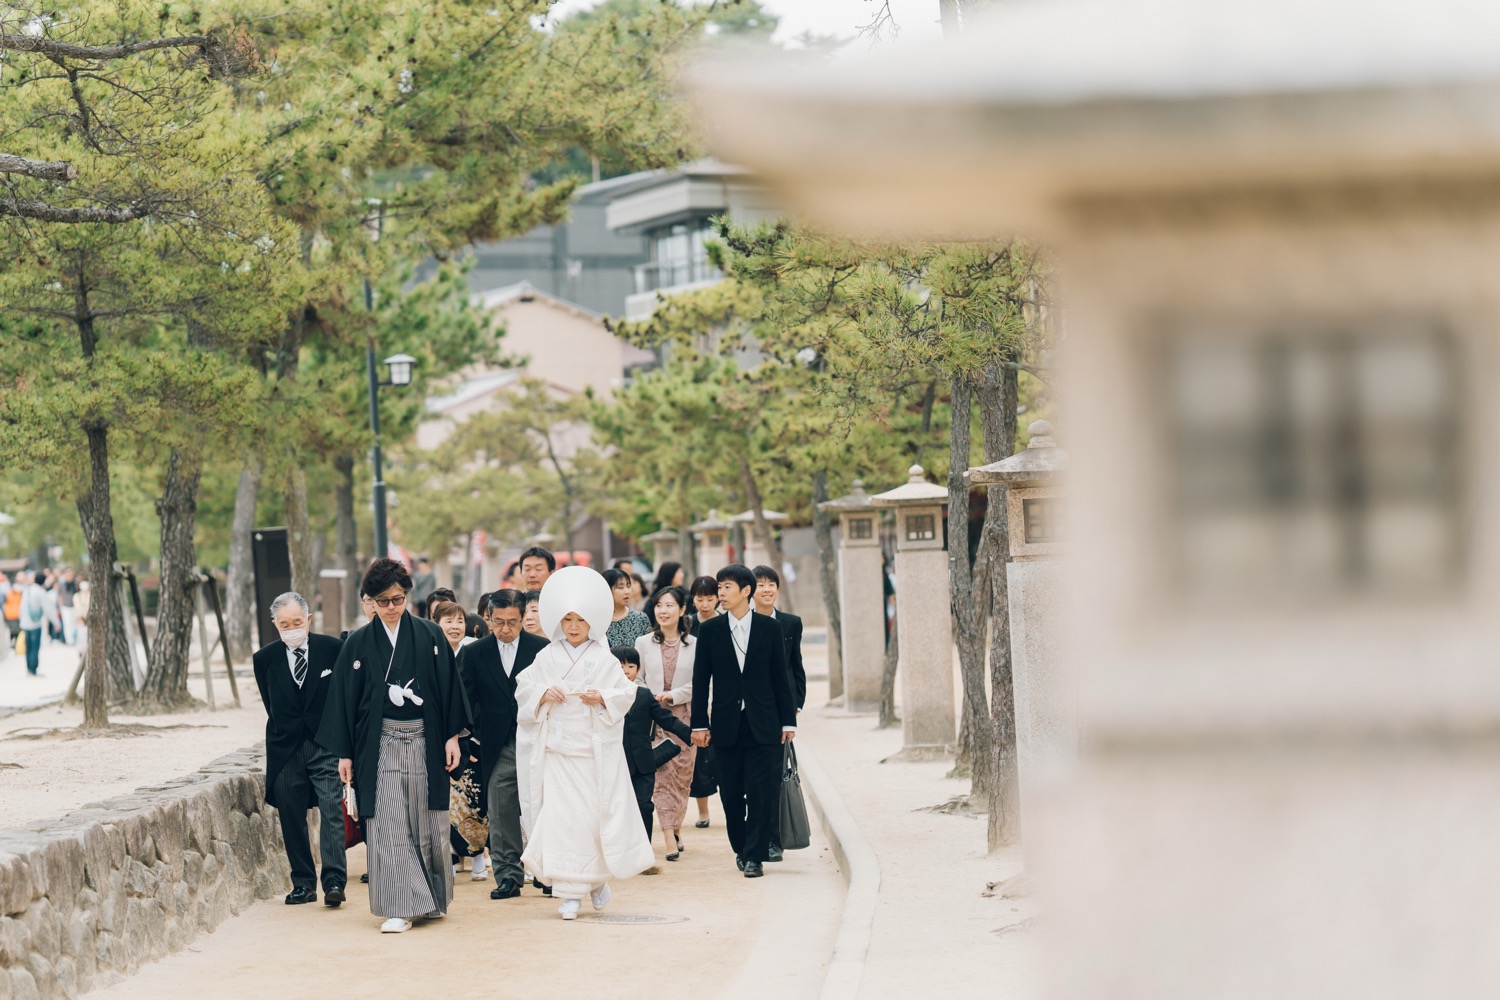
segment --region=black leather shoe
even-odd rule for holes
[[[697,820],[694,825],[696,829],[707,829],[710,825],[710,820]]]
[[[739,871],[744,872],[746,869],[746,862],[744,858],[736,855],[736,864]]]
[[[326,889],[324,896],[325,906],[332,907],[337,907],[343,903],[346,898],[344,885],[337,883]]]
[[[743,873],[746,878],[758,878],[764,876],[764,870],[761,862],[749,861],[744,864]]]
[[[768,850],[767,862],[779,862],[783,861],[783,850],[779,847],[773,847]]]
[[[500,882],[490,893],[491,900],[497,900],[520,897],[520,888],[513,882],[507,879]]]
[[[368,873],[362,873],[359,880],[363,884],[368,884],[369,880],[369,876]]]
[[[550,885],[546,885],[540,882],[539,879],[533,878],[532,882],[533,886],[542,892],[546,896],[552,896],[552,888]]]
[[[315,902],[317,898],[316,892],[313,889],[297,887],[284,898],[287,905],[295,905]]]

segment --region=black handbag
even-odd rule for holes
[[[784,744],[784,762],[780,796],[780,814],[779,823],[780,843],[783,850],[806,849],[810,844],[810,826],[801,787],[795,750],[792,741]]]

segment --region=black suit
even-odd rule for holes
[[[317,807],[320,813],[320,845],[323,890],[346,883],[343,813],[336,758],[315,742],[342,642],[330,636],[313,634],[307,640],[307,671],[300,689],[292,676],[287,647],[279,638],[253,655],[253,673],[268,715],[266,730],[267,775],[266,801],[277,808],[294,887],[312,890],[318,882],[307,825],[306,809]]]
[[[515,744],[517,724],[516,677],[533,662],[537,654],[549,644],[545,639],[522,630],[515,642],[516,652],[511,674],[505,672],[498,639],[491,635],[461,648],[458,658],[458,669],[473,722],[472,729],[478,743],[483,786],[486,790],[491,868],[496,882],[510,881],[519,887],[523,876],[520,860],[522,841]]]
[[[796,725],[796,707],[786,663],[784,635],[774,619],[751,612],[750,632],[742,671],[730,629],[731,615],[721,615],[701,626],[694,666],[692,730],[708,729],[719,773],[720,796],[725,809],[727,832],[734,851],[745,862],[764,862],[777,818],[783,729]]]
[[[796,708],[799,712],[804,708],[807,688],[806,674],[801,649],[803,634],[803,622],[799,616],[783,612],[777,609],[774,615],[775,620],[780,624],[785,642],[786,660],[795,699]]]
[[[691,730],[669,710],[658,703],[649,688],[639,687],[636,693],[636,700],[624,718],[622,743],[638,804],[640,808],[648,839],[653,833],[653,798],[656,769],[677,753],[661,757],[651,744],[652,726],[653,722],[685,743],[691,742]],[[678,746],[667,741],[675,752]]]

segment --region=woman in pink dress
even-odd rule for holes
[[[653,631],[638,638],[635,645],[642,662],[641,680],[663,706],[686,724],[690,719],[694,649],[685,618],[690,608],[685,590],[673,585],[657,591],[646,608]],[[694,771],[695,749],[678,741],[685,749],[657,771],[653,801],[666,844],[668,861],[676,861],[683,849],[681,832]]]

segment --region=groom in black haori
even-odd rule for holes
[[[463,696],[450,645],[436,624],[407,613],[406,605],[413,581],[402,563],[384,557],[369,564],[360,591],[375,603],[375,619],[348,635],[338,660],[318,742],[339,758],[340,779],[354,787],[359,815],[365,821],[371,913],[385,918],[381,932],[398,933],[410,929],[413,919],[443,917],[453,896],[453,879],[449,846],[449,789],[447,773],[459,763],[458,736],[466,726]]]

